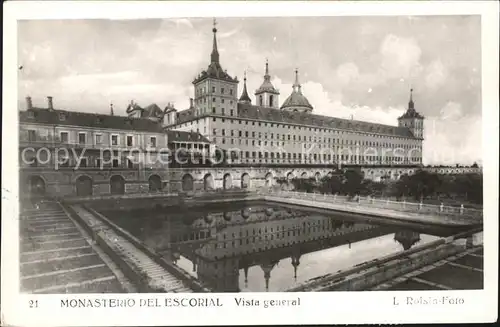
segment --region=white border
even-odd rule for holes
[[[2,148],[3,159],[2,175],[2,324],[17,325],[45,325],[49,326],[70,325],[134,325],[297,324],[450,322],[491,322],[497,320],[498,233],[498,108],[499,5],[494,1],[450,1],[429,2],[425,1],[353,2],[146,2],[78,1],[77,2],[4,2],[4,40],[3,109]],[[278,14],[286,16],[326,16],[471,15],[482,15],[482,80],[484,201],[485,289],[481,291],[410,292],[412,296],[459,296],[465,298],[465,305],[393,306],[393,295],[406,296],[409,292],[258,293],[244,294],[248,298],[270,299],[301,298],[301,307],[265,309],[259,307],[235,308],[233,294],[197,294],[188,296],[220,298],[225,305],[223,309],[197,308],[188,310],[184,308],[82,309],[60,309],[60,295],[38,296],[19,295],[18,256],[19,251],[18,236],[18,139],[11,135],[17,135],[17,19],[81,19],[85,18],[122,19],[180,17],[270,17]],[[119,298],[166,298],[170,294],[125,294]],[[27,299],[39,299],[39,309],[28,309]],[[111,296],[96,294],[77,296],[81,298],[102,298]]]

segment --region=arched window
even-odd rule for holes
[[[263,97],[261,94],[259,97],[259,105],[262,106],[263,106]]]
[[[269,106],[272,107],[273,107],[273,102],[274,98],[273,100],[273,95],[270,95],[269,98]]]

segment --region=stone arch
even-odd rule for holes
[[[320,172],[316,172],[315,175],[315,179],[316,181],[320,181],[321,179],[321,173]]]
[[[150,176],[148,180],[149,184],[149,191],[152,192],[157,192],[162,190],[162,181],[160,176],[155,174],[154,174]]]
[[[125,192],[125,179],[120,175],[114,175],[110,177],[110,193],[113,194],[124,194]]]
[[[292,172],[288,172],[286,176],[287,181],[289,181],[289,182],[294,178],[294,174]]]
[[[46,185],[45,181],[41,176],[37,175],[33,175],[28,178],[28,182],[29,190],[30,194],[35,195],[44,195],[46,192]]]
[[[273,185],[273,179],[274,179],[272,174],[273,173],[269,172],[265,175],[265,185],[268,186],[268,187]]]
[[[80,175],[76,180],[76,192],[77,196],[91,196],[93,193],[93,182],[91,178],[89,176],[85,175]]]
[[[251,181],[250,177],[248,173],[243,173],[241,177],[241,188],[244,189],[250,188],[250,185]]]
[[[204,190],[206,191],[211,190],[214,188],[214,184],[213,175],[209,173],[208,173],[203,177],[204,185]]]
[[[308,177],[308,176],[307,172],[303,172],[300,177],[303,179],[309,178]]]
[[[223,177],[223,187],[224,189],[228,189],[232,188],[232,177],[230,173],[225,173]]]
[[[333,177],[333,173],[331,171],[327,173],[327,177],[329,178],[332,178]]]
[[[194,187],[194,180],[191,174],[184,174],[182,178],[182,191],[187,192],[193,191]]]

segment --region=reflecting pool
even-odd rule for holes
[[[176,207],[125,211],[99,211],[170,261],[196,278],[216,292],[250,292],[283,291],[316,277],[350,268],[361,263],[409,249],[413,246],[433,241],[441,237],[427,230],[423,233],[415,228],[369,222],[339,214],[327,215],[285,206],[265,203],[234,203],[230,205],[214,205],[191,208]]]

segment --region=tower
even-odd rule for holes
[[[260,87],[255,91],[256,101],[257,105],[262,107],[279,108],[279,91],[272,85],[271,81],[271,77],[269,74],[269,65],[267,60],[266,60],[264,80]]]
[[[288,98],[286,99],[281,107],[281,110],[296,112],[306,112],[306,113],[310,112],[314,109],[306,97],[302,94],[301,85],[298,78],[298,68],[295,72],[296,75],[295,82],[292,87],[292,92]]]
[[[213,29],[213,44],[209,67],[200,73],[193,81],[195,94],[194,101],[194,106],[200,109],[196,111],[197,115],[211,114],[232,116],[236,116],[237,104],[237,91],[238,81],[236,77],[232,77],[221,67],[216,35],[217,31],[216,25],[216,21],[214,18]]]
[[[244,104],[251,104],[251,100],[249,96],[247,91],[246,80],[246,72],[245,70],[244,77],[244,84],[242,94],[238,102]]]
[[[424,125],[424,116],[420,115],[415,109],[414,103],[412,95],[414,90],[412,88],[410,91],[410,98],[407,111],[401,116],[398,119],[398,127],[405,127],[409,129],[416,138],[423,139]]]

